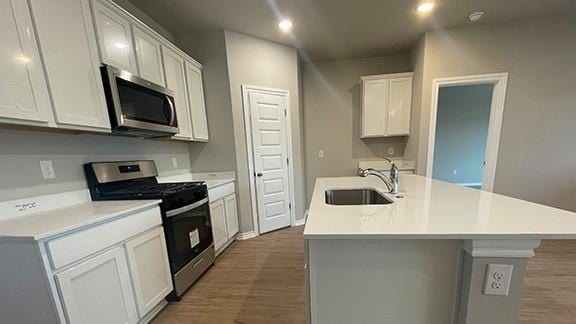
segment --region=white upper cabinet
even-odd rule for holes
[[[55,113],[56,121],[60,127],[81,128],[86,127],[93,130],[110,131],[110,125],[99,67],[100,65],[93,22],[88,0],[58,0],[54,1],[36,0],[30,0],[44,61]]]
[[[189,61],[185,62],[188,91],[188,97],[190,108],[193,140],[198,141],[208,141],[209,137],[203,87],[202,71],[197,65]]]
[[[162,86],[166,86],[162,62],[162,57],[160,41],[153,37],[143,30],[137,27],[133,27],[134,38],[134,42],[136,50],[136,59],[139,73],[141,78],[143,78]]]
[[[43,68],[28,5],[26,0],[0,0],[0,118],[2,122],[25,124],[46,125],[53,121],[50,98],[45,80]]]
[[[174,92],[174,99],[177,116],[177,120],[179,131],[180,132],[173,137],[176,139],[192,140],[192,135],[190,113],[189,105],[187,96],[187,92],[184,60],[181,55],[180,55],[166,46],[162,46],[162,54],[166,80],[166,87]]]
[[[138,75],[135,56],[134,46],[131,33],[131,27],[128,19],[117,13],[98,0],[92,2],[101,58],[102,62],[115,67],[132,73]]]
[[[402,136],[409,135],[410,131],[411,104],[412,90],[412,77],[413,73],[399,73],[395,74],[368,76],[361,77],[362,81],[362,113],[361,138],[373,137]]]

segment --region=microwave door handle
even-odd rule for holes
[[[176,114],[175,108],[171,98],[172,97],[166,96],[166,98],[170,107],[170,115],[171,113],[170,120],[170,126],[175,126]]]

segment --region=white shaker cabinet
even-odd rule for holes
[[[362,97],[361,138],[377,137],[400,136],[409,135],[410,131],[411,104],[412,90],[412,79],[413,73],[399,73],[395,74],[379,75],[361,77],[362,83]]]
[[[204,94],[202,74],[201,68],[195,64],[189,61],[185,62],[187,85],[187,90],[190,107],[191,120],[192,124],[192,136],[194,141],[208,141],[209,138]]]
[[[184,59],[176,52],[166,46],[162,46],[162,54],[165,72],[166,82],[166,87],[174,91],[174,97],[179,133],[172,138],[178,139],[191,140],[192,136],[190,113],[189,105],[187,95],[185,68]]]
[[[100,53],[102,62],[128,72],[138,75],[134,46],[131,33],[131,26],[129,20],[98,0],[92,1],[95,25],[96,25]]]
[[[145,31],[133,25],[134,42],[136,51],[136,59],[140,77],[162,86],[166,86],[165,81],[162,61],[162,57],[160,41],[150,35]]]
[[[39,125],[48,125],[53,119],[50,100],[39,51],[27,1],[23,0],[0,0],[0,122]]]
[[[67,318],[70,323],[119,323],[126,324],[137,323],[138,320],[129,272],[124,253],[120,246],[104,253],[56,275],[56,279],[60,288]]]
[[[130,266],[130,270],[134,283],[134,289],[139,313],[142,318],[148,313],[170,293],[173,289],[165,240],[164,231],[160,226],[152,230],[132,239],[126,243],[126,252]]]
[[[214,247],[216,251],[220,250],[228,240],[227,228],[226,223],[226,214],[224,201],[221,199],[214,202],[210,203],[210,213],[214,243]]]
[[[54,1],[36,0],[30,1],[38,33],[39,40],[43,55],[49,87],[54,107],[54,114],[59,127],[76,129],[83,128],[90,130],[110,132],[110,125],[99,67],[100,63],[96,41],[95,32],[88,0],[58,0]]]
[[[227,232],[228,239],[232,239],[239,231],[238,221],[237,208],[236,198],[235,193],[224,198],[226,218]]]

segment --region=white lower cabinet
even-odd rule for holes
[[[126,243],[126,253],[128,258],[131,276],[134,284],[134,290],[140,316],[144,316],[149,312],[171,292],[173,288],[170,271],[168,258],[166,252],[166,244],[163,230],[160,226],[132,239]]]
[[[225,202],[221,199],[214,202],[210,203],[210,213],[212,226],[214,245],[215,250],[217,251],[227,242],[228,238],[226,224],[226,216],[224,203]]]
[[[235,190],[235,186],[233,182],[232,182],[213,188],[209,189],[210,208],[214,246],[217,255],[221,253],[235,238],[239,230],[237,208]]]
[[[109,251],[101,254],[56,275],[57,281],[60,288],[62,300],[67,318],[70,323],[113,323],[124,324],[137,323],[138,319],[130,277],[125,255],[122,247],[117,247]]]
[[[235,193],[224,198],[226,217],[228,239],[232,239],[238,232],[239,229],[238,224],[237,206]]]

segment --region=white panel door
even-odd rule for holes
[[[97,324],[105,323],[112,324],[125,324],[136,323],[138,319],[126,258],[122,248],[117,247],[56,275],[56,279],[58,283],[67,318],[70,323]]]
[[[170,293],[173,288],[167,251],[163,227],[158,227],[130,240],[126,244],[126,252],[130,267],[139,314],[142,317],[150,311]]]
[[[199,67],[187,61],[185,62],[188,91],[188,96],[190,105],[190,109],[192,125],[193,139],[199,141],[208,141],[209,137],[208,132],[207,118],[204,95],[202,72]]]
[[[48,91],[46,82],[28,6],[26,0],[0,0],[0,118],[16,119],[20,121],[49,122],[53,119]]]
[[[288,97],[284,94],[277,93],[249,92],[249,104],[251,119],[254,165],[256,175],[256,188],[260,234],[291,225],[290,224],[290,194],[288,164],[288,149],[286,115]]]
[[[238,223],[237,206],[235,193],[224,198],[225,208],[226,220],[228,239],[232,239],[232,237],[238,233],[239,229]]]
[[[362,137],[368,137],[385,136],[386,132],[387,116],[386,105],[388,98],[388,80],[365,80],[363,87],[363,96],[362,129]]]
[[[99,66],[100,64],[93,21],[88,0],[60,0],[56,1],[30,0],[31,4],[44,60],[56,117],[56,121],[60,124],[76,126],[85,126],[109,131],[110,125]]]
[[[134,40],[136,51],[136,59],[140,76],[141,77],[164,87],[165,83],[164,73],[162,63],[161,45],[159,41],[144,31],[136,27],[133,27]]]
[[[167,87],[175,92],[174,98],[179,133],[174,136],[175,139],[180,139],[191,140],[192,138],[191,122],[187,94],[184,59],[174,51],[162,45],[162,53]]]
[[[100,53],[102,61],[107,64],[134,74],[138,74],[135,58],[135,53],[131,33],[131,27],[129,21],[97,0],[93,1],[94,18],[96,25]]]
[[[210,203],[210,213],[212,228],[213,235],[214,245],[215,250],[217,251],[226,243],[228,239],[226,223],[226,214],[224,200],[222,199],[217,200],[217,201]]]
[[[389,80],[389,89],[387,133],[388,136],[397,135],[408,135],[410,132],[410,123],[412,92],[412,77],[407,77],[403,78],[395,78]]]

